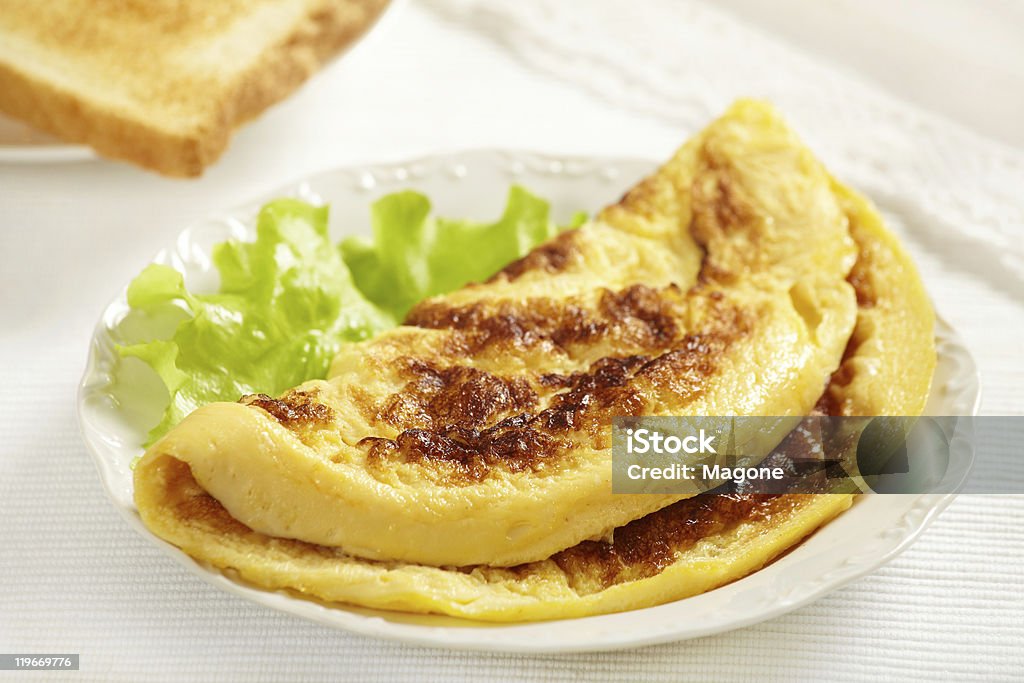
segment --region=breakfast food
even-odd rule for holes
[[[89,144],[104,156],[126,160],[172,176],[197,176],[222,154],[234,129],[289,94],[327,60],[365,31],[385,7],[387,0],[236,0],[212,3],[201,0],[132,0],[125,2],[62,0],[40,3],[21,0],[0,0],[0,111],[67,140]]]
[[[669,188],[701,187],[691,203],[664,204],[643,184],[598,223],[565,233],[483,283],[423,301],[408,313],[406,324],[364,343],[345,346],[332,363],[329,380],[308,382],[276,399],[257,395],[238,403],[214,403],[196,410],[151,449],[152,454],[186,461],[199,484],[249,527],[267,534],[341,548],[360,557],[441,565],[513,565],[542,559],[675,502],[672,496],[612,494],[608,424],[614,415],[807,415],[819,397],[826,379],[836,368],[856,319],[855,295],[846,278],[856,254],[841,211],[832,199],[830,180],[778,121],[748,107],[720,120],[695,139],[651,182],[669,177]],[[704,254],[698,271],[679,277],[696,245],[679,238],[679,229],[661,231],[632,220],[652,212],[679,225],[682,211],[692,213],[692,236]],[[769,210],[778,221],[769,235],[758,216]],[[748,388],[751,367],[760,368],[757,392]],[[795,258],[806,249],[814,258]]]
[[[321,600],[500,621],[566,617],[636,608],[693,595],[754,572],[849,506],[852,494],[709,495],[612,495],[607,425],[614,415],[806,415],[815,410],[836,415],[915,414],[922,410],[934,363],[931,309],[911,263],[867,202],[832,179],[766,104],[743,101],[685,145],[670,162],[586,226],[552,239],[489,280],[415,305],[403,326],[341,351],[326,381],[310,381],[276,399],[261,395],[199,409],[150,448],[135,469],[136,501],[146,526],[195,557],[270,589],[288,588]],[[787,437],[775,450],[783,455],[800,445]]]

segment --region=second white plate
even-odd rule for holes
[[[87,146],[67,143],[2,114],[0,114],[0,163],[46,163],[78,161],[95,158],[94,152]]]

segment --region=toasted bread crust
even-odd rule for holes
[[[37,74],[18,64],[0,60],[0,111],[68,141],[88,144],[103,156],[125,160],[169,176],[196,177],[223,154],[235,129],[294,91],[328,60],[361,35],[379,16],[389,0],[324,0],[313,5],[282,39],[262,50],[261,54],[214,91],[185,93],[186,98],[206,99],[201,113],[181,122],[177,129],[144,114],[146,101],[135,111],[95,98]]]

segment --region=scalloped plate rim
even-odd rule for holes
[[[339,605],[327,605],[281,591],[269,591],[244,584],[192,559],[179,549],[152,534],[142,523],[133,505],[124,505],[114,487],[110,454],[90,418],[85,400],[95,394],[97,379],[102,377],[100,356],[111,313],[124,306],[124,289],[105,307],[91,339],[87,364],[79,387],[76,403],[80,429],[109,498],[132,528],[164,550],[175,561],[212,586],[267,607],[350,632],[417,645],[471,650],[534,653],[603,651],[646,646],[711,635],[759,623],[804,606],[880,567],[908,548],[957,494],[912,496],[913,504],[901,506],[900,524],[877,530],[875,538],[892,529],[899,531],[899,539],[866,557],[853,555],[832,568],[828,578],[789,598],[777,597],[746,613],[692,628],[685,619],[687,607],[751,587],[752,580],[776,578],[798,554],[840,522],[867,516],[869,501],[862,496],[851,509],[815,533],[786,556],[753,574],[696,597],[638,610],[566,620],[504,624],[482,624],[445,617],[406,615]],[[600,172],[619,178],[623,166],[633,172],[654,167],[656,162],[636,158],[554,154],[501,149],[477,149],[444,154],[424,155],[412,160],[343,166],[314,173],[280,186],[276,191],[260,193],[258,198],[207,218],[244,216],[266,198],[288,194],[310,195],[312,186],[329,178],[345,176],[353,178],[382,173],[392,175],[371,185],[378,190],[394,185],[416,185],[417,178],[407,170],[419,166],[444,164],[464,169],[462,180],[477,163],[505,168],[513,181],[533,174],[564,175],[573,183],[581,174]],[[950,371],[963,385],[959,398],[969,414],[976,414],[980,405],[980,378],[975,363],[950,326],[940,318],[936,325],[937,339],[951,349],[949,363],[954,355],[961,366]],[[205,225],[201,220],[183,230],[172,244],[156,253],[153,260],[164,260]],[[558,628],[568,622],[585,627],[604,622],[610,627],[619,622],[638,622],[628,631]],[[350,190],[365,206],[366,187]],[[565,170],[578,163],[587,168],[570,177]],[[662,613],[672,613],[676,624],[666,627]],[[868,497],[894,504],[892,495]],[[581,630],[593,634],[590,641],[577,635]],[[547,171],[528,168],[530,164],[545,166]],[[437,622],[441,625],[425,625],[409,621]],[[527,632],[527,637],[515,638],[516,631]],[[530,634],[538,629],[545,637]]]

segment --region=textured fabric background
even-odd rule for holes
[[[583,18],[563,11],[571,3],[527,2],[498,5],[439,0],[405,5],[365,42],[290,100],[241,132],[227,156],[199,182],[169,181],[114,163],[0,167],[0,634],[0,652],[81,652],[80,673],[32,674],[32,680],[130,681],[149,680],[609,680],[880,679],[1019,680],[1024,672],[1024,497],[960,497],[910,550],[877,572],[787,617],[712,638],[620,653],[534,657],[436,651],[364,639],[281,615],[218,592],[195,579],[130,530],[108,503],[78,432],[74,396],[93,325],[103,307],[157,249],[195,218],[317,169],[360,161],[400,159],[434,151],[492,146],[663,158],[687,135],[740,94],[766,95],[777,102],[828,163],[879,201],[915,254],[939,310],[963,335],[982,369],[986,414],[1019,414],[1024,406],[1022,232],[1024,155],[986,142],[960,128],[906,107],[866,85],[694,3],[659,3],[621,18],[604,2]]]

